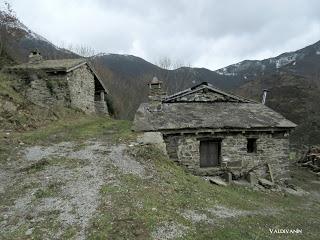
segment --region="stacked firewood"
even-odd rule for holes
[[[302,166],[310,168],[313,171],[319,174],[320,174],[320,146],[313,146],[315,147],[311,147],[304,155],[299,162],[301,165]]]

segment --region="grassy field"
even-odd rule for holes
[[[131,122],[115,120],[108,118],[79,115],[58,120],[40,129],[23,132],[12,132],[0,141],[0,191],[0,239],[158,239],[319,239],[319,217],[320,203],[319,178],[303,169],[291,167],[292,183],[303,188],[309,194],[298,196],[282,192],[261,192],[248,187],[232,185],[225,187],[213,185],[200,178],[187,173],[168,159],[156,147],[134,143],[137,135],[131,132]],[[270,234],[269,229],[302,229],[302,234]]]
[[[143,163],[150,160],[155,168],[153,178],[146,181],[131,175],[122,175],[121,180],[121,186],[114,187],[104,186],[101,190],[103,197],[112,196],[116,204],[111,206],[103,201],[100,207],[101,212],[98,218],[94,220],[89,236],[93,239],[103,239],[108,236],[112,239],[148,239],[154,228],[161,223],[165,222],[186,226],[188,230],[186,234],[176,239],[318,239],[319,231],[317,227],[319,223],[318,212],[320,208],[319,201],[305,196],[301,197],[275,192],[263,193],[246,188],[237,186],[221,187],[210,184],[197,177],[187,174],[183,170],[161,155],[159,151],[151,147],[135,149],[136,157]],[[303,229],[303,235],[270,235],[269,228]],[[216,206],[223,206],[226,212],[221,211],[222,217],[217,217],[214,210]],[[313,177],[301,170],[294,173],[301,177],[301,171],[304,175],[304,181],[309,181]],[[184,217],[184,211],[194,214],[189,219]],[[318,189],[319,184],[309,185],[309,190]],[[138,208],[137,203],[142,203]],[[299,184],[300,179],[295,182]]]

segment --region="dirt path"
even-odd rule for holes
[[[63,142],[46,146],[30,146],[17,148],[16,155],[10,157],[10,161],[0,163],[0,239],[42,238],[49,239],[86,239],[93,220],[102,212],[99,208],[102,202],[107,200],[111,210],[115,209],[115,215],[124,211],[130,212],[130,207],[116,209],[118,201],[123,201],[121,191],[126,192],[126,184],[121,177],[126,174],[133,175],[144,182],[150,181],[158,173],[152,163],[138,161],[127,151],[133,144],[113,144],[106,142],[93,140],[82,142]],[[228,208],[224,205],[214,204],[202,209],[178,208],[174,210],[179,219],[185,219],[181,222],[165,220],[157,223],[149,233],[152,239],[163,240],[181,238],[196,230],[195,226],[203,224],[213,227],[219,225],[218,223],[225,219],[234,219],[249,216],[270,216],[284,214],[281,210],[273,208],[262,208],[258,210],[242,210],[235,208]],[[310,188],[309,195],[313,196],[301,207],[310,209],[318,202],[320,194],[315,188]],[[101,190],[106,186],[110,189],[116,189],[121,198],[111,195],[105,195],[103,200]],[[312,181],[312,185],[319,186],[319,181]],[[155,207],[149,211],[158,211]]]
[[[144,177],[144,169],[142,165],[125,154],[126,145],[113,146],[107,143],[89,141],[84,143],[64,142],[46,147],[42,146],[27,147],[20,150],[15,161],[11,161],[0,168],[0,190],[4,203],[0,210],[3,217],[0,222],[1,233],[6,236],[14,235],[15,231],[25,231],[26,236],[38,231],[41,235],[45,234],[48,238],[61,238],[67,232],[77,231],[75,239],[85,239],[85,231],[99,204],[99,192],[102,184],[114,184],[117,180],[114,171],[115,167],[124,173],[132,173]],[[58,231],[43,233],[43,228],[54,228]]]

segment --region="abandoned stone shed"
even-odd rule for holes
[[[84,59],[71,59],[49,60],[43,60],[41,54],[36,51],[32,51],[29,56],[29,62],[13,66],[6,69],[9,72],[18,75],[20,80],[20,87],[19,91],[23,93],[29,100],[35,104],[45,107],[60,105],[79,109],[89,114],[94,113],[108,115],[108,108],[106,102],[106,97],[108,93],[106,86],[90,64]]]
[[[260,103],[230,94],[220,90],[207,83],[202,83],[193,87],[167,97],[161,89],[162,82],[154,78],[150,84],[149,103],[142,103],[138,109],[135,116],[133,130],[145,133],[160,132],[164,140],[168,156],[174,161],[183,166],[189,171],[196,175],[214,176],[215,175],[232,174],[233,178],[243,177],[250,173],[263,178],[270,178],[270,170],[275,180],[285,178],[289,157],[289,135],[296,125],[268,107]]]

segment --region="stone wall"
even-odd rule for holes
[[[174,161],[183,166],[196,175],[215,175],[220,174],[226,171],[230,171],[237,175],[241,176],[254,167],[258,167],[255,171],[260,177],[266,177],[267,174],[266,163],[269,163],[273,172],[275,178],[284,178],[287,171],[289,150],[289,142],[288,137],[283,133],[269,133],[249,134],[233,133],[220,133],[222,134],[200,135],[189,134],[181,135],[165,135],[164,137],[166,144],[169,157]],[[221,162],[220,167],[200,168],[200,154],[199,150],[200,146],[200,140],[206,138],[221,138]],[[253,153],[247,153],[247,138],[253,138],[257,138],[257,151]]]
[[[87,113],[95,113],[95,107],[94,98],[95,92],[94,77],[90,70],[89,70],[87,65],[84,65],[67,74],[67,78],[70,94],[71,106],[82,110]]]
[[[207,89],[201,91],[181,97],[175,100],[178,102],[181,101],[194,102],[199,102],[197,101],[204,102],[210,101],[208,102],[219,101],[226,101],[228,100],[227,97],[221,94],[216,93],[208,91]]]
[[[108,114],[108,109],[105,101],[96,104],[94,100],[95,94],[95,83],[94,76],[89,69],[87,65],[84,65],[68,73],[63,72],[47,73],[40,70],[36,71],[27,70],[16,73],[20,76],[20,90],[33,103],[43,107],[51,107],[55,105],[61,105],[67,107],[72,107],[80,109],[87,113],[94,113],[96,112]]]
[[[100,115],[109,115],[108,108],[106,103],[103,99],[103,101],[97,101],[93,102],[95,103],[95,112]]]
[[[24,78],[20,87],[23,92],[28,99],[35,104],[44,107],[48,107],[54,105],[61,105],[69,107],[70,105],[70,97],[68,89],[68,84],[66,80],[66,76],[62,74],[49,75],[45,73],[39,72],[35,73],[25,73]]]

